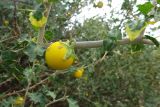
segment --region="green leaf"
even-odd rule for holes
[[[152,2],[147,2],[141,5],[139,5],[137,6],[139,11],[143,14],[146,15],[149,13],[154,6],[150,3]]]
[[[140,43],[138,44],[132,44],[131,47],[132,52],[141,51],[143,48],[144,50],[144,44]]]
[[[38,21],[42,19],[44,10],[45,10],[45,8],[43,4],[44,3],[41,3],[35,7],[35,11],[33,11],[33,17],[38,20]]]
[[[68,103],[69,103],[69,107],[78,107],[80,106],[76,103],[78,102],[72,99],[67,99]]]
[[[14,97],[12,95],[11,97],[4,99],[0,102],[0,106],[3,107],[12,107],[12,105],[14,101]]]
[[[45,34],[45,39],[49,41],[51,41],[52,40],[54,35],[53,34],[51,31],[46,31]]]
[[[39,45],[34,44],[36,43],[31,42],[26,48],[24,51],[25,54],[29,56],[30,63],[31,62],[35,61],[33,60],[36,59],[36,56],[43,56],[45,50],[44,49],[44,48]]]
[[[43,16],[42,12],[40,11],[36,11],[33,13],[33,17],[38,20],[41,20]]]
[[[15,60],[16,60],[17,56],[16,52],[11,51],[9,50],[5,50],[7,51],[2,51],[1,55],[2,61],[7,62],[11,62]]]
[[[33,101],[36,105],[36,103],[40,103],[42,101],[43,97],[43,95],[42,94],[37,92],[38,93],[29,93],[28,96],[30,97],[31,101]]]
[[[53,92],[52,91],[48,91],[47,94],[49,96],[53,98],[54,100],[56,98],[56,94]]]
[[[157,0],[157,3],[160,4],[160,0]]]
[[[158,47],[159,47],[159,43],[156,38],[146,35],[145,34],[145,38],[150,40]]]
[[[34,75],[34,73],[32,69],[31,68],[27,68],[24,70],[24,74],[27,80],[30,81],[33,79]]]

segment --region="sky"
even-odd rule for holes
[[[103,3],[103,7],[101,8],[95,8],[94,9],[93,4],[89,5],[85,7],[81,10],[81,14],[80,14],[77,16],[72,18],[71,20],[73,21],[78,20],[78,21],[83,23],[84,20],[95,16],[102,16],[106,14],[106,17],[109,18],[110,18],[110,14],[111,10],[115,9],[113,10],[117,11],[121,10],[121,6],[124,0],[112,0],[112,2],[111,7],[107,6],[108,2],[108,0],[95,0],[95,3],[99,2],[97,1],[102,1]],[[140,4],[142,4],[146,2],[148,0],[137,0],[137,5]],[[119,16],[117,17],[121,17],[123,16]]]
[[[77,16],[72,18],[71,20],[73,21],[77,20],[82,23],[83,23],[84,20],[95,16],[102,16],[106,14],[106,18],[107,16],[109,19],[110,15],[110,11],[113,9],[121,10],[120,9],[123,2],[123,0],[112,0],[112,7],[111,9],[108,5],[107,7],[108,0],[101,0],[103,3],[103,7],[101,8],[95,8],[94,9],[93,4],[89,5],[85,7],[81,10],[81,14],[80,14]],[[99,1],[100,0],[96,0],[96,2],[95,3]]]
[[[110,18],[111,14],[110,15],[111,10],[119,11],[121,10],[121,6],[124,0],[112,0],[112,2],[111,7],[107,6],[108,2],[108,0],[95,0],[95,3],[99,1],[102,1],[103,3],[103,7],[101,8],[95,8],[94,9],[93,4],[87,6],[82,9],[80,14],[76,16],[74,16],[71,18],[71,22],[77,21],[81,23],[85,22],[83,21],[90,18],[91,18],[95,16],[104,16],[105,14],[105,18],[108,19]],[[146,33],[156,37],[159,37],[158,39],[160,40],[160,31],[159,29],[153,32],[151,29],[151,28],[158,27],[160,24],[160,22],[156,23],[155,25],[151,25],[146,28]],[[137,0],[137,4],[136,5],[145,3],[146,2],[148,1],[146,0]],[[123,15],[119,15],[119,14],[116,16],[115,14],[115,17],[117,17],[120,19],[124,18],[123,17]],[[135,5],[135,9],[134,7],[135,11],[137,9]],[[69,0],[72,1],[74,0]]]

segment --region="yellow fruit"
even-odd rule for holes
[[[84,68],[83,67],[78,69],[74,72],[73,76],[76,78],[81,78],[83,76]]]
[[[66,14],[67,17],[70,17],[71,15],[70,11],[69,13],[68,11]]]
[[[38,20],[35,18],[34,17],[32,11],[29,16],[29,19],[32,25],[38,28],[41,27],[43,27],[47,21],[47,18],[45,16],[41,16],[43,17],[39,20]]]
[[[5,26],[8,26],[9,22],[8,20],[4,20],[3,22]]]
[[[85,96],[89,96],[89,93],[87,92],[86,91]]]
[[[103,2],[101,1],[99,1],[96,6],[96,7],[101,8],[103,7]]]
[[[58,41],[54,43],[53,43],[46,49],[45,56],[45,60],[48,66],[49,67],[53,69],[62,70],[69,68],[72,64],[74,60],[74,57],[70,56],[66,59],[65,57],[69,49],[63,42],[59,41]]]
[[[24,102],[24,98],[19,96],[19,97],[16,98],[14,102],[15,105],[22,105]]]

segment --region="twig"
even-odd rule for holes
[[[15,38],[17,37],[13,36],[12,37],[1,40],[0,43],[10,40]]]
[[[106,51],[102,57],[103,58],[101,58],[94,63],[94,65],[96,65],[104,60],[108,52]]]
[[[31,82],[32,81],[28,80],[28,84],[26,90],[24,98],[24,102],[23,107],[25,107],[25,100],[26,102],[27,95],[29,91],[29,89]]]
[[[16,0],[12,0],[13,2],[14,7],[13,14],[13,19],[14,17],[13,22],[13,35],[18,37],[20,33],[20,29],[17,22],[17,7]]]
[[[12,92],[12,93],[5,94],[5,96],[0,97],[0,100],[2,100],[2,99],[10,96],[15,95],[19,93],[25,92],[26,90],[27,89],[23,89],[21,90]],[[29,87],[28,91],[29,90],[33,89],[47,80],[49,79],[47,78],[34,85],[30,87]]]
[[[80,48],[97,48],[103,46],[103,40],[98,40],[96,41],[83,41],[79,42],[81,41],[77,42],[76,41],[76,45],[75,48],[79,49]],[[141,43],[146,44],[153,45],[155,44],[151,41],[146,39],[139,40],[141,39],[137,39],[133,41],[130,41],[127,37],[127,39],[118,40],[117,43],[118,45],[131,44]]]
[[[2,99],[10,96],[15,95],[19,93],[25,92],[27,89],[23,89],[21,90],[15,91],[11,93],[5,94],[4,96],[0,97],[0,100],[2,100]],[[49,78],[50,77],[46,77],[46,78],[42,80],[34,85],[28,88],[28,90],[31,90],[42,84],[48,80]],[[57,74],[60,74],[58,71],[53,73],[49,76],[53,76]],[[65,72],[60,72],[63,73]]]
[[[12,80],[14,78],[12,77],[10,78],[9,78],[6,80],[0,83],[0,87],[1,86],[6,83]]]
[[[44,38],[46,23],[44,26],[40,28],[39,33],[39,35],[38,40],[37,40],[40,45],[44,45]],[[48,2],[44,5],[46,5],[46,10],[44,14],[44,16],[48,19],[49,14],[51,9],[52,3],[48,3]]]
[[[14,28],[18,27],[16,26],[17,18],[17,11],[16,0],[13,0],[14,6]]]
[[[56,100],[54,100],[45,105],[45,107],[51,106],[50,105],[60,101],[63,101],[67,99],[69,97],[64,95],[63,97]]]
[[[106,51],[102,57],[95,62],[92,63],[84,67],[85,68],[89,67],[90,66],[94,66],[103,61],[105,58],[108,52]]]

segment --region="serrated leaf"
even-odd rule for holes
[[[35,47],[37,48],[34,49],[35,54],[36,52],[38,56],[43,56],[45,50],[43,49],[45,48],[43,48],[39,45]]]
[[[53,33],[50,31],[46,31],[45,34],[45,39],[49,41],[53,39]]]
[[[32,81],[32,80],[34,77],[35,76],[33,70],[30,68],[26,68],[23,73],[25,77],[28,81]]]
[[[40,103],[42,100],[43,95],[40,93],[29,93],[28,96],[30,97],[31,101],[33,101],[36,105],[36,103]]]
[[[78,102],[72,99],[67,99],[68,103],[69,103],[69,107],[78,107],[80,106],[76,103]]]
[[[156,38],[146,35],[145,34],[145,38],[150,40],[158,47],[159,47],[159,43]]]
[[[0,106],[3,107],[11,107],[12,103],[14,102],[14,98],[12,96],[6,99],[4,99],[0,102]]]
[[[54,100],[56,98],[56,94],[53,92],[52,91],[48,91],[47,94],[49,96],[53,98]]]
[[[32,74],[32,69],[30,68],[26,68],[24,71],[24,76],[25,74],[26,78],[29,78]]]
[[[141,5],[139,5],[137,6],[139,11],[143,14],[146,15],[151,11],[154,6],[150,3],[152,2],[147,2]]]
[[[30,63],[31,62],[33,62],[37,55],[38,56],[43,56],[44,51],[46,51],[39,45],[34,44],[36,43],[31,42],[26,48],[24,51],[25,54],[29,56]]]

